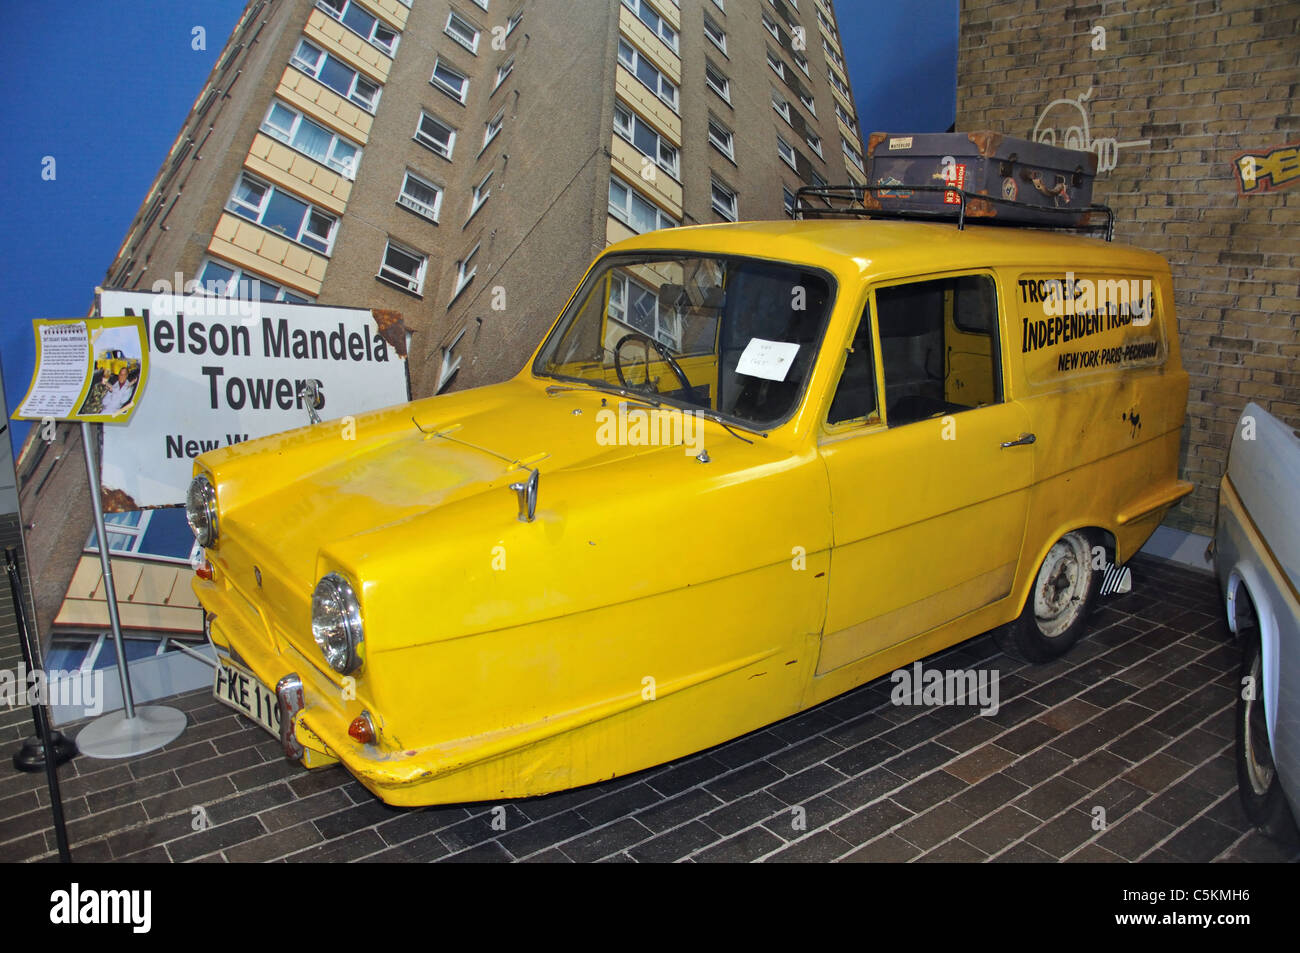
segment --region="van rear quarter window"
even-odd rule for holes
[[[1018,345],[1026,380],[1035,385],[1065,383],[1071,378],[1092,373],[1161,366],[1166,360],[1164,318],[1155,277],[1149,274],[1108,271],[1021,273],[1010,290],[1012,311],[1016,319],[1010,328],[1013,353]]]

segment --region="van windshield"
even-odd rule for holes
[[[828,274],[807,267],[751,258],[674,253],[611,255],[599,262],[545,342],[533,367],[533,373],[575,383],[628,391],[684,407],[710,411],[748,427],[763,429],[778,425],[794,411],[810,375],[834,297],[835,282]]]

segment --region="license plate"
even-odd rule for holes
[[[227,660],[219,658],[214,678],[213,695],[219,701],[246,715],[274,736],[280,737],[280,714],[277,696],[249,672]]]

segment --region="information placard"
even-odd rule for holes
[[[34,320],[36,358],[30,388],[12,415],[13,419],[127,423],[135,412],[148,377],[149,357],[144,321],[139,317],[122,317]]]

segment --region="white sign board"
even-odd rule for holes
[[[255,301],[209,295],[188,296],[104,290],[100,297],[100,314],[144,316],[147,329],[151,377],[148,394],[129,425],[104,428],[102,483],[106,494],[120,490],[135,508],[183,504],[195,457],[208,450],[308,425],[311,421],[303,384],[318,381],[320,419],[327,421],[404,402],[409,399],[406,360],[384,336],[369,310]]]

